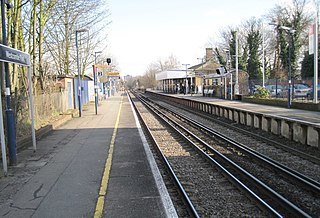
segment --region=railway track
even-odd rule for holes
[[[274,216],[279,217],[278,213],[235,177],[226,169],[190,140],[189,136],[185,137],[175,126],[168,127],[171,122],[160,121],[153,116],[150,112],[151,108],[147,109],[140,101],[133,97],[133,101],[141,117],[146,124],[163,155],[169,164],[187,196],[185,197],[190,201],[197,212],[196,216],[207,217],[213,216],[224,217],[241,217],[245,216],[250,217],[270,217]]]
[[[162,116],[175,120],[169,122],[173,122],[175,126],[181,125],[186,130],[180,130],[189,137],[193,134],[193,138],[199,138],[193,141],[209,155],[216,159],[220,158],[220,154],[215,153],[218,151],[223,154],[245,170],[250,171],[250,175],[259,178],[259,181],[262,182],[266,189],[272,192],[273,194],[262,192],[261,194],[261,188],[255,185],[250,186],[251,188],[275,208],[282,214],[286,216],[317,216],[319,213],[319,186],[318,182],[290,168],[276,162],[264,155],[261,155],[253,150],[241,144],[236,147],[232,144],[238,143],[225,136],[215,133],[207,127],[198,122],[190,121],[189,116],[185,116],[171,111],[168,116],[168,109],[159,108],[159,105],[155,105],[158,109],[164,111]],[[247,182],[248,178],[243,177],[241,181]],[[208,145],[198,145],[204,142]],[[237,172],[230,170],[237,176]],[[219,163],[223,163],[223,161],[219,159]],[[260,156],[259,158],[255,156]]]
[[[290,171],[295,171],[301,174],[304,174],[311,183],[316,183],[319,187],[320,179],[320,158],[311,154],[315,154],[311,152],[306,153],[293,147],[307,147],[300,145],[294,145],[298,143],[288,142],[288,140],[273,136],[272,135],[270,140],[270,135],[262,131],[258,131],[258,133],[253,129],[242,125],[238,125],[223,118],[210,115],[200,111],[191,110],[171,102],[166,103],[158,99],[152,98],[158,104],[170,109],[198,121],[212,129],[218,132],[243,144],[246,144],[247,147],[272,159],[288,167]]]

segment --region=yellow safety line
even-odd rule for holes
[[[95,211],[94,218],[101,218],[102,216],[104,206],[104,202],[107,188],[109,179],[112,162],[114,146],[116,136],[119,123],[122,105],[123,100],[123,96],[122,96],[118,113],[114,129],[110,144],[109,152],[108,153],[108,157],[106,161],[105,166],[104,173],[102,178],[101,183],[98,200],[97,199],[96,207]]]

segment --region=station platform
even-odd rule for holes
[[[298,109],[280,107],[265,105],[260,104],[248,103],[242,101],[234,100],[229,100],[211,97],[204,97],[200,94],[192,94],[194,95],[186,94],[188,95],[180,94],[165,94],[175,97],[188,99],[193,100],[210,103],[217,104],[227,107],[233,107],[258,113],[263,113],[267,115],[274,115],[287,118],[299,120],[316,124],[320,124],[320,111],[314,111]],[[161,91],[157,93],[162,93]]]
[[[163,95],[171,100],[184,106],[228,119],[234,122],[275,134],[296,142],[316,148],[318,154],[320,147],[320,111],[314,111],[265,105],[245,102],[236,100],[229,100],[212,97],[205,97],[199,94],[173,94],[165,93],[160,91],[148,90],[149,94]]]
[[[114,96],[99,102],[98,115],[95,114],[94,103],[83,110],[82,117],[74,118],[62,126],[54,130],[45,137],[37,141],[37,151],[33,152],[32,147],[18,153],[18,166],[9,167],[7,177],[0,176],[0,217],[126,217],[177,217],[176,213],[161,176],[150,151],[130,102],[125,92],[119,92]]]

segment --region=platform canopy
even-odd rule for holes
[[[187,72],[187,76],[186,74],[186,70],[166,70],[168,71],[163,71],[156,74],[155,77],[157,81],[159,81],[169,79],[183,79],[187,77],[190,78],[195,76],[194,72],[189,70]]]

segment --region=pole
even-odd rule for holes
[[[265,41],[264,34],[264,30],[263,21],[262,23],[262,86],[264,89],[265,85],[265,61],[264,46],[265,42],[263,41]]]
[[[82,114],[81,98],[81,86],[80,82],[81,84],[80,73],[81,75],[80,68],[79,58],[78,43],[78,31],[76,31],[76,48],[77,62],[78,78],[78,101],[79,113],[79,117],[83,116],[82,115],[81,112]]]
[[[101,51],[97,52],[95,52],[94,58],[95,56],[94,75],[94,87],[95,103],[95,113],[97,116],[98,104],[98,99],[97,84],[97,70],[96,63],[97,65],[96,58],[96,54],[101,53]]]
[[[232,73],[230,73],[230,100],[233,100],[233,86],[232,88],[233,85],[233,81],[232,80],[233,76],[232,78]]]
[[[315,2],[316,8],[316,13],[314,27],[314,81],[313,94],[314,92],[313,99],[313,103],[317,104],[318,102],[318,6]]]
[[[204,61],[203,63],[204,58],[201,59],[202,63],[202,92],[203,98],[205,96],[204,91],[205,81],[205,77],[203,69]]]
[[[224,78],[224,99],[227,99],[227,80],[225,75]]]
[[[96,60],[95,63],[93,67],[94,84],[94,89],[95,103],[95,113],[97,116],[97,97],[96,82],[97,84],[96,80],[97,82],[96,73],[96,68],[97,70],[96,65]]]
[[[188,85],[187,78],[187,65],[186,68],[186,75],[185,88],[185,94],[187,94],[187,83]]]
[[[185,88],[185,93],[183,94],[187,94],[187,73],[188,65],[191,65],[189,64],[181,64],[185,66],[186,66],[186,75]]]
[[[236,40],[236,55],[235,53],[236,57],[236,74],[235,89],[235,94],[239,94],[239,78],[238,63],[238,55],[239,57],[238,50],[238,42],[237,31],[235,35],[236,37],[235,36]]]
[[[6,99],[6,103],[7,133],[8,143],[9,157],[10,165],[16,165],[17,161],[16,152],[16,138],[14,114],[12,109],[11,108],[11,99],[10,88],[11,90],[9,71],[7,62],[4,63],[5,82],[6,88],[5,93]],[[1,0],[1,7],[2,27],[2,44],[6,46],[7,44],[6,32],[5,13],[5,1]]]
[[[230,48],[228,53],[229,57],[229,66],[228,64],[229,68],[228,66],[229,70],[228,68],[230,75],[230,98],[232,101],[232,90],[233,92],[232,84],[232,80],[231,65],[231,53]]]
[[[192,89],[193,87],[192,74],[190,77],[190,93],[192,97],[193,91]]]
[[[2,96],[0,93],[0,129],[1,143],[2,159],[4,175],[6,176],[7,174],[7,164],[6,149],[6,145],[4,133],[3,117],[2,108]]]
[[[36,142],[35,129],[34,114],[33,101],[32,92],[33,94],[32,87],[32,81],[31,68],[29,65],[28,69],[28,73],[29,87],[29,92],[30,104],[29,102],[30,108],[31,125],[32,129],[32,135],[33,149],[35,153],[37,148],[36,146]]]
[[[292,36],[291,31],[290,29],[288,33],[289,35],[289,56],[288,65],[289,63],[288,68],[289,66],[288,73],[288,108],[292,107],[291,106],[291,94],[292,96],[291,89],[291,54],[292,50],[291,52],[292,47],[291,49],[292,43]]]
[[[228,69],[228,73],[232,74],[231,73],[231,54],[230,49],[225,50],[228,52],[227,55]],[[227,99],[228,89],[227,77],[226,74],[224,78],[225,92],[225,99]],[[232,84],[230,81],[229,85]],[[232,75],[231,78],[232,80]]]
[[[223,84],[222,80],[223,81],[221,76],[220,87],[220,96],[221,100],[223,97],[222,94]]]
[[[205,96],[204,91],[205,82],[205,78],[203,68],[204,62],[204,58],[198,58],[196,59],[201,60],[201,66],[202,70],[201,68],[202,74],[201,72],[202,84],[202,89],[201,87],[202,91],[201,91],[203,98]]]

